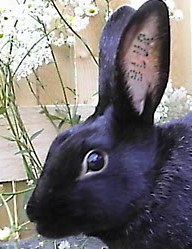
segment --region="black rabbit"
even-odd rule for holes
[[[83,233],[89,236],[95,236],[101,239],[112,249],[192,249],[192,113],[184,118],[161,126],[154,125],[154,113],[160,101],[166,87],[169,73],[170,55],[170,31],[168,10],[164,2],[159,0],[150,0],[143,5],[137,11],[127,6],[123,6],[114,13],[106,24],[100,41],[99,102],[94,114],[83,123],[74,127],[59,135],[54,141],[49,151],[42,174],[28,204],[27,213],[31,221],[35,222],[39,233],[49,238],[56,238]]]

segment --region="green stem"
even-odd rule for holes
[[[12,133],[15,139],[17,145],[20,151],[22,151],[22,148],[19,142],[18,143],[19,139],[16,132],[14,128],[11,120],[10,117],[9,113],[8,113],[6,109],[5,114],[5,116],[6,118]],[[31,173],[28,168],[28,164],[26,159],[24,155],[21,155],[23,160],[24,165],[26,170],[27,175],[29,179],[34,179],[33,175],[31,175]]]
[[[69,116],[70,125],[72,126],[73,124],[72,114],[71,113],[70,106],[66,92],[65,86],[63,81],[61,75],[58,65],[53,49],[49,42],[49,38],[47,34],[46,36],[48,41],[49,46],[52,56],[56,70],[61,85],[64,98],[65,103],[67,110],[67,112]],[[41,23],[43,27],[44,32],[46,35],[46,29],[44,23]],[[40,20],[39,21],[40,23]]]
[[[30,224],[30,221],[27,221],[23,223],[19,226],[20,228],[21,229],[27,225]]]
[[[14,225],[14,223],[12,215],[9,207],[7,203],[2,194],[0,194],[0,197],[5,207],[9,220],[10,226],[13,227]]]
[[[5,88],[4,92],[5,96],[5,114],[7,120],[18,147],[21,152],[23,149],[27,150],[28,155],[29,159],[27,159],[27,155],[22,154],[21,156],[22,156],[26,171],[29,179],[33,179],[33,180],[37,179],[40,170],[41,171],[42,170],[41,163],[38,157],[28,134],[25,127],[20,115],[18,108],[16,104],[16,100],[14,87],[12,75],[8,64],[7,67],[7,81],[5,84]],[[30,169],[29,167],[28,160],[30,160],[31,164],[36,166]],[[6,101],[7,97],[6,96],[11,96],[11,97],[8,104]],[[12,115],[12,120],[10,117],[10,113],[8,113],[8,109],[10,110]]]
[[[11,199],[12,200],[13,199],[13,195],[10,196],[4,200],[8,203]],[[1,203],[0,206],[1,207],[4,205]],[[2,194],[3,196],[3,193]]]
[[[29,88],[33,95],[38,101],[38,105],[40,105],[41,109],[42,109],[46,116],[49,120],[56,130],[57,132],[58,130],[57,125],[56,125],[50,116],[48,111],[46,107],[41,103],[42,102],[38,100],[38,97],[36,93],[33,89],[31,84],[32,84],[28,77],[26,77],[26,78]],[[37,81],[41,81],[40,80],[38,76],[34,70],[33,71],[33,72],[35,76]]]
[[[107,6],[107,15],[109,19],[110,11],[110,7],[109,0],[106,0]]]
[[[14,99],[13,104],[14,109],[17,116],[18,122],[20,129],[23,133],[23,137],[27,145],[28,142],[31,150],[29,150],[30,157],[31,158],[33,158],[33,162],[35,162],[37,169],[41,171],[42,169],[41,161],[40,160],[33,145],[27,132],[22,119],[19,112],[18,107],[16,103],[16,98],[14,86],[13,81],[13,77],[11,77],[10,82],[11,89],[12,95]],[[32,151],[34,155],[34,158],[33,156],[30,152],[31,151]],[[11,76],[11,72],[10,70],[10,74]]]
[[[73,29],[65,19],[60,11],[57,6],[54,0],[50,0],[50,1],[53,5],[53,6],[57,12],[61,19],[64,23],[72,32],[73,33],[74,33],[77,38],[81,41],[88,51],[96,64],[98,67],[98,63],[93,53],[90,48],[80,35]]]
[[[35,187],[32,187],[24,190],[12,192],[6,192],[2,193],[3,196],[7,196],[12,195],[12,196],[22,194],[28,192],[32,190],[34,190]]]
[[[13,195],[14,195],[13,198],[13,206],[14,220],[14,226],[17,230],[18,226],[18,220],[17,205],[17,196],[15,195],[13,194],[16,192],[16,188],[15,183],[16,182],[12,181],[12,185]],[[18,231],[15,232],[18,233]]]

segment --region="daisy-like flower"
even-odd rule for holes
[[[94,16],[98,14],[99,12],[98,6],[97,8],[95,5],[92,5],[88,6],[85,10],[85,14],[88,16]]]

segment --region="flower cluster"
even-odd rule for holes
[[[63,240],[65,241],[60,242],[58,246],[58,249],[70,249],[71,248],[70,244],[67,240]]]
[[[158,122],[163,122],[180,117],[186,114],[190,111],[192,111],[192,96],[188,94],[186,89],[182,87],[178,88],[174,88],[171,83],[171,81],[170,80],[167,87],[160,104],[157,109],[155,115],[155,121]]]
[[[12,239],[17,240],[18,238],[18,233],[14,231],[12,231],[14,230],[8,227],[4,227],[3,229],[0,229],[0,241],[7,241]]]
[[[68,14],[65,14],[64,16],[74,30],[77,32],[83,29],[88,25],[90,16],[94,16],[98,14],[99,10],[96,5],[95,5],[93,0],[60,0],[61,3],[69,9],[69,5],[70,7],[70,11],[64,11]]]
[[[0,229],[0,241],[4,241],[8,240],[11,234],[11,229],[7,227],[2,228],[4,229]]]
[[[2,0],[0,3],[0,70],[4,66],[9,65],[12,71],[16,73],[17,78],[25,77],[29,75],[36,69],[44,63],[50,63],[52,60],[52,56],[50,48],[50,45],[60,46],[66,44],[70,46],[74,44],[74,36],[67,28],[60,18],[57,11],[50,0],[24,0],[12,1],[12,4],[7,4],[7,0]],[[81,1],[70,0],[60,1],[62,3],[60,10],[64,18],[72,28],[73,30],[77,32],[84,28],[88,25],[90,16],[95,16],[98,12],[98,10],[91,0],[79,0]],[[70,3],[71,8],[68,7]]]
[[[164,0],[167,5],[169,9],[169,13],[170,17],[171,18],[177,21],[182,20],[183,18],[183,13],[181,9],[176,8],[175,2],[172,0]]]
[[[30,0],[25,2],[24,4],[15,1],[15,5],[1,5],[0,22],[0,30],[1,36],[0,51],[1,65],[10,65],[10,67],[13,72],[17,71],[17,77],[19,78],[24,77],[32,73],[32,69],[35,69],[44,63],[50,62],[52,58],[49,48],[48,40],[43,29],[43,27],[49,28],[52,20],[51,17],[55,17],[56,13],[53,8],[45,4],[45,2],[41,1],[38,2],[34,0]],[[4,2],[3,0],[1,4]]]

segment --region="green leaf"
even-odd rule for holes
[[[63,119],[62,118],[58,116],[54,115],[51,115],[50,113],[49,117],[52,121],[59,120]]]
[[[15,155],[28,155],[28,151],[26,150],[21,150],[17,152],[16,151]]]
[[[58,125],[58,129],[62,129],[61,128],[65,122],[67,120],[61,120],[61,121]]]
[[[5,139],[11,142],[15,142],[16,141],[14,137],[0,136],[1,137],[4,139]]]
[[[0,108],[0,115],[2,115],[6,112],[6,108],[2,106]]]
[[[38,131],[33,134],[30,138],[31,141],[35,139],[35,138],[41,134],[44,129],[42,129]]]
[[[72,125],[76,125],[80,123],[81,115],[75,114],[74,115],[72,118]]]

